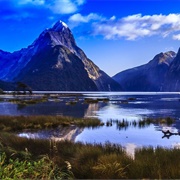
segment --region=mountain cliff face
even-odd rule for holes
[[[68,48],[60,45],[52,47],[47,46],[40,51],[35,55],[33,56],[31,60],[28,64],[20,73],[15,79],[15,81],[25,82],[27,84],[31,87],[36,90],[60,90],[83,91],[94,91],[98,90],[95,84],[88,76],[88,74],[84,68],[83,62],[77,56],[70,52]]]
[[[90,60],[86,56],[84,52],[77,46],[73,36],[70,30],[67,25],[63,22],[59,20],[52,28],[44,30],[40,35],[33,43],[33,44],[19,51],[11,53],[0,51],[0,79],[6,81],[15,82],[20,81],[27,84],[34,90],[58,90],[81,91],[110,91],[117,91],[121,90],[120,85],[101,70]]]
[[[124,91],[164,91],[164,87],[163,86],[166,76],[167,73],[172,62],[176,55],[176,53],[172,51],[170,51],[165,53],[161,53],[157,55],[148,63],[144,65],[127,70],[124,71],[119,73],[114,76],[113,75],[113,79],[120,83]]]
[[[166,75],[164,83],[162,87],[164,91],[180,91],[180,48],[179,50],[176,57],[174,59],[170,66]]]

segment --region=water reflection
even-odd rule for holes
[[[58,96],[55,98],[48,97],[48,101],[41,103],[22,107],[8,102],[0,102],[0,115],[60,115],[78,117],[97,117],[103,121],[106,125],[97,129],[93,129],[72,127],[63,131],[67,132],[61,135],[62,130],[39,131],[38,133],[26,132],[26,134],[19,134],[22,136],[42,138],[54,138],[58,139],[65,138],[76,141],[95,143],[104,143],[108,141],[113,143],[117,143],[128,147],[132,144],[131,149],[133,147],[150,146],[160,146],[171,147],[180,143],[180,139],[179,135],[172,134],[171,136],[162,132],[169,129],[171,133],[176,133],[180,132],[180,97],[179,93],[132,93],[134,92],[126,93],[102,92],[88,93],[79,94],[78,97]],[[134,122],[147,117],[155,118],[160,117],[169,117],[175,118],[176,121],[171,125],[167,125],[158,123],[144,124],[138,124]],[[85,98],[100,98],[108,98],[110,102],[87,103],[83,102]],[[77,101],[74,105],[66,102]],[[7,98],[14,98],[8,96]],[[109,124],[106,124],[108,120]]]
[[[58,141],[63,140],[75,141],[75,139],[81,132],[82,134],[83,128],[79,128],[75,126],[65,127],[61,127],[61,126],[55,129],[41,130],[40,130],[36,132],[24,132],[18,133],[18,136],[23,137],[34,139],[50,139]]]
[[[95,117],[96,115],[96,114],[102,106],[102,102],[101,104],[99,103],[91,103],[93,104],[89,104],[87,109],[84,114],[84,117]]]

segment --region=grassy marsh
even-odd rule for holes
[[[80,127],[93,127],[102,126],[103,124],[99,119],[93,118],[78,118],[59,116],[0,116],[0,130],[3,131],[20,131],[26,129],[32,129],[30,130],[37,129],[55,128],[61,125],[63,126],[76,125]]]
[[[61,179],[67,178],[90,179],[137,179],[171,179],[180,177],[180,164],[179,160],[180,156],[180,149],[167,149],[160,147],[155,148],[151,147],[138,148],[136,149],[133,157],[128,155],[122,146],[120,145],[108,143],[104,144],[91,144],[75,143],[68,141],[60,141],[37,139],[30,139],[19,137],[13,134],[14,131],[21,130],[29,128],[30,129],[55,127],[59,125],[68,125],[75,124],[79,126],[97,126],[97,124],[102,125],[101,121],[97,119],[82,119],[66,117],[56,116],[0,116],[0,125],[1,129],[0,136],[0,144],[1,168],[0,179],[19,179],[17,178],[54,179],[58,178]],[[146,119],[137,121],[132,121],[130,125],[142,126],[154,123],[173,123],[173,119],[169,118],[153,119],[148,118]],[[124,127],[127,122],[125,121],[120,122],[111,120],[109,123],[117,123],[121,126]]]
[[[86,119],[66,117],[56,116],[0,116],[0,174],[0,179],[49,179],[64,179],[68,178],[89,179],[176,179],[180,177],[180,164],[179,160],[180,156],[180,149],[167,149],[160,147],[155,148],[149,147],[139,148],[135,150],[134,158],[133,158],[127,154],[122,146],[108,143],[104,144],[91,144],[75,143],[67,141],[58,142],[51,140],[29,139],[15,136],[12,132],[27,129],[39,129],[54,128],[60,125],[64,126],[75,125],[82,127],[94,127],[104,125],[99,119]],[[130,126],[142,128],[150,125],[151,124],[166,124],[170,125],[175,121],[171,118],[160,118],[156,119],[149,118],[130,122],[124,120],[110,120],[105,124],[110,127],[114,122],[119,129],[126,128]],[[14,103],[29,104],[40,103],[41,101],[35,102],[32,100],[18,101],[18,100]],[[89,103],[96,103],[100,101],[110,101],[107,99],[104,100],[100,99],[91,99],[86,101]],[[60,97],[55,95],[50,98],[58,99]],[[68,104],[72,105],[76,102],[73,101]],[[42,99],[42,102],[47,99],[47,98]],[[136,99],[130,98],[128,100],[134,100]]]
[[[116,126],[119,130],[124,129],[126,129],[131,126],[135,127],[142,128],[149,126],[152,124],[162,124],[171,125],[176,121],[172,118],[168,117],[164,118],[147,118],[139,120],[127,121],[129,120],[115,120],[111,119],[106,122],[106,126],[113,126],[111,125],[116,124]]]
[[[109,102],[109,98],[84,98],[84,103],[89,103],[87,104],[93,103],[104,102],[105,103]]]
[[[42,98],[37,98],[23,99],[17,98],[9,99],[8,102],[15,103],[21,105],[28,105],[40,103],[48,101],[49,100],[45,97],[40,97]]]
[[[1,157],[5,152],[6,156],[6,166],[10,166],[11,161],[16,162],[17,160],[23,164],[25,162],[23,169],[27,169],[25,161],[31,163],[42,161],[42,157],[46,156],[49,160],[48,162],[53,165],[54,169],[58,169],[61,173],[64,167],[66,167],[66,172],[67,172],[67,168],[66,164],[68,161],[71,168],[70,175],[72,175],[68,177],[74,177],[80,179],[149,179],[174,179],[180,177],[180,170],[179,172],[180,164],[179,160],[180,156],[180,149],[166,149],[159,147],[155,149],[152,147],[148,147],[140,148],[135,150],[134,158],[126,154],[122,146],[114,144],[107,143],[103,145],[101,144],[89,144],[75,143],[67,141],[63,141],[57,142],[50,140],[38,140],[22,138],[13,135],[8,133],[0,133],[1,144],[0,145],[0,151]],[[28,173],[24,178],[32,178]],[[55,178],[55,174],[52,174],[51,178]],[[39,168],[43,170],[42,163]],[[32,172],[36,172],[35,168]],[[8,172],[6,178],[9,177]],[[44,176],[48,179],[48,175]]]

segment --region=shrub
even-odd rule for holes
[[[95,175],[96,178],[111,179],[115,179],[126,178],[126,167],[122,166],[122,164],[118,155],[116,154],[112,154],[108,155],[104,155],[100,156],[98,160],[96,165],[93,168]]]
[[[62,179],[73,178],[73,173],[69,170],[71,170],[70,164],[68,162],[66,167],[62,170],[59,169],[58,166],[53,163],[48,157],[49,156],[45,156],[38,160],[34,161],[27,160],[23,160],[15,159],[16,160],[10,159],[8,160],[5,153],[1,153],[0,156],[0,179],[27,179],[25,178],[32,179]]]

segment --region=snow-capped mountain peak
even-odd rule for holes
[[[53,26],[52,30],[55,31],[60,31],[65,29],[69,29],[68,28],[67,24],[60,20]]]
[[[75,40],[71,31],[68,27],[64,22],[60,20],[52,27],[43,31],[39,36],[31,45],[26,48],[16,52],[6,54],[0,51],[0,80],[3,80],[15,82],[22,82],[30,86],[34,90],[40,90],[83,91],[98,91],[96,90],[106,91],[113,90],[111,91],[121,90],[121,86],[116,82],[109,77],[106,73],[99,69],[92,61],[88,59],[84,52],[77,46]]]

